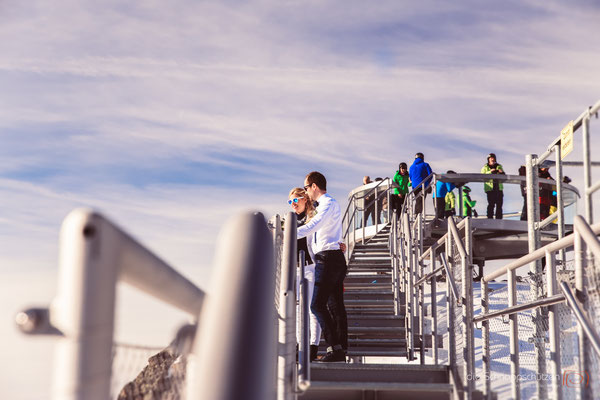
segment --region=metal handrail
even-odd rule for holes
[[[591,323],[588,321],[581,308],[578,304],[572,291],[568,284],[565,282],[561,282],[560,286],[566,300],[569,306],[573,311],[579,323],[582,327],[595,350],[598,356],[600,356],[600,337],[597,332],[593,328]]]
[[[544,256],[546,251],[552,253],[558,250],[567,248],[573,245],[575,237],[576,235],[572,234],[565,237],[540,248],[526,255],[483,277],[481,281],[489,282],[506,273],[517,269],[541,258]],[[600,234],[600,223],[590,226],[591,232],[596,235]],[[582,218],[579,216],[575,216],[577,221],[577,217]]]
[[[310,335],[309,310],[310,300],[307,295],[308,291],[308,281],[305,277],[305,254],[302,249],[299,253],[300,279],[300,287],[299,300],[301,315],[301,330],[299,358],[298,361],[298,375],[296,391],[298,393],[304,393],[311,386],[310,361]]]
[[[440,253],[439,256],[445,270],[447,278],[449,281],[452,292],[454,297],[460,305],[460,303],[461,297],[459,296],[457,287],[446,260],[446,256],[445,253]]]

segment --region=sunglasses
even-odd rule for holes
[[[303,187],[305,191],[313,185],[311,184],[304,186]]]
[[[297,198],[296,198],[288,200],[288,204],[291,205],[293,203],[297,204],[300,201],[298,200],[305,198],[303,197],[299,197]]]

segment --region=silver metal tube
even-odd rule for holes
[[[458,250],[461,257],[462,258],[466,258],[467,254],[464,246],[461,240],[459,235],[458,230],[454,221],[451,217],[447,220],[448,222],[448,226],[451,232],[452,232],[453,242],[457,247]]]
[[[572,234],[561,239],[551,243],[506,265],[503,267],[483,277],[483,280],[489,282],[510,270],[515,270],[529,263],[533,260],[545,256],[545,251],[554,252],[562,248],[566,248],[574,244],[575,235]],[[595,235],[600,234],[600,223],[592,226],[590,228]]]
[[[58,338],[53,371],[53,399],[105,399],[110,397],[111,361],[113,343],[116,285],[117,281],[123,281],[198,318],[204,299],[204,292],[102,215],[90,209],[75,209],[64,219],[60,234],[59,269],[57,294],[51,306],[48,324],[59,330],[63,334]],[[271,291],[271,303],[275,291]]]
[[[491,398],[491,382],[490,378],[491,368],[491,361],[490,338],[489,321],[487,320],[482,322],[482,337],[483,355],[482,360],[484,375],[484,395],[487,399]],[[482,314],[487,314],[489,311],[489,302],[488,283],[483,281],[481,283],[481,310]]]
[[[553,213],[547,217],[542,221],[538,222],[535,223],[535,230],[539,230],[550,224],[555,220],[557,219],[559,215],[559,211],[557,209],[557,211]]]
[[[583,135],[583,146],[584,178],[584,185],[585,189],[584,193],[585,201],[585,216],[589,224],[593,224],[593,206],[591,193],[588,193],[588,190],[591,186],[591,153],[590,144],[589,121],[589,113],[582,119]]]
[[[364,244],[365,240],[365,230],[366,224],[365,211],[367,207],[367,202],[366,198],[363,198],[362,217],[362,232],[361,243]]]
[[[585,311],[585,292],[584,271],[586,259],[585,254],[585,245],[579,229],[575,229],[574,236],[575,276],[575,280],[576,296],[583,302]],[[579,349],[579,367],[580,371],[588,371],[589,357],[587,353],[588,345],[588,341],[585,335],[585,329],[582,324],[578,324],[577,331],[579,339],[578,341]],[[589,392],[585,386],[581,388],[581,398],[586,399],[589,397]]]
[[[480,323],[491,319],[514,314],[521,312],[526,311],[545,306],[547,306],[559,303],[564,302],[565,298],[561,293],[552,297],[545,297],[537,300],[531,301],[506,308],[485,314],[479,315],[473,318],[475,323]]]
[[[258,213],[245,213],[231,220],[222,230],[215,254],[214,274],[211,295],[207,297],[198,326],[203,327],[197,330],[193,353],[188,364],[187,378],[188,390],[186,398],[191,399],[201,398],[231,400],[244,398],[254,400],[273,399],[276,379],[276,361],[275,309],[273,305],[273,294],[275,290],[272,241],[263,216]],[[289,216],[286,221],[286,227],[290,226]],[[295,330],[291,335],[295,343]],[[295,224],[292,230],[295,236]]]
[[[472,275],[467,252],[461,256],[462,284],[463,316],[464,329],[463,330],[463,337],[465,348],[465,377],[474,377],[473,346],[473,316],[472,292],[470,289],[470,285],[472,281]],[[467,379],[465,387],[466,389],[466,398],[471,399],[473,392],[475,379]],[[467,229],[465,229],[465,235],[468,235]],[[453,221],[450,217],[448,221]],[[457,241],[460,242],[460,236]]]
[[[593,253],[596,258],[600,259],[600,242],[595,234],[589,225],[581,216],[577,215],[574,219],[574,226],[585,242],[587,249]]]
[[[406,241],[406,245],[404,249],[405,253],[407,253],[408,269],[408,289],[409,293],[406,294],[407,308],[406,312],[408,315],[408,322],[407,326],[409,330],[409,347],[408,351],[410,360],[414,359],[414,317],[414,293],[413,280],[414,262],[413,250],[410,226],[408,215],[404,214],[404,233]]]
[[[549,308],[549,333],[550,355],[550,375],[553,377],[552,382],[552,397],[557,400],[562,400],[562,383],[555,378],[561,375],[560,340],[560,325],[559,320],[558,305],[551,305]],[[553,256],[550,252],[546,251],[547,285],[547,296],[551,297],[557,294],[558,290],[557,285],[555,260]]]
[[[583,311],[579,306],[574,295],[569,286],[566,282],[561,282],[560,286],[570,307],[573,311],[577,319],[585,334],[598,356],[600,356],[600,335],[593,329],[593,324],[588,321]]]
[[[585,196],[590,196],[594,193],[600,189],[600,181],[595,184],[591,186],[586,188],[584,194],[585,192]]]
[[[444,268],[446,272],[449,285],[451,289],[451,291],[457,302],[460,298],[456,284],[453,278],[449,267],[446,261],[444,253],[440,253],[440,259],[443,264]]]
[[[419,297],[418,301],[419,307],[419,313],[420,335],[421,339],[420,354],[420,361],[421,365],[425,365],[425,318],[426,314],[425,305],[425,287],[422,282],[418,287],[419,293]],[[421,278],[424,274],[424,267],[423,262],[418,262],[419,276]],[[421,253],[417,253],[417,257]]]
[[[375,231],[376,233],[378,229],[379,211],[378,207],[379,199],[378,187],[377,185],[374,189],[374,210],[375,212],[373,216],[373,225],[375,225]]]
[[[518,400],[521,398],[520,389],[520,382],[518,378],[519,374],[519,349],[518,326],[518,313],[510,314],[509,321],[509,337],[511,368],[511,395],[514,400]],[[508,302],[509,307],[513,307],[517,305],[516,290],[516,284],[515,271],[507,271],[508,285]]]
[[[558,239],[562,239],[565,235],[564,205],[563,198],[563,166],[561,156],[562,156],[560,144],[555,145],[556,165],[556,187],[557,197],[558,227]],[[561,269],[566,269],[566,255],[564,249],[559,250],[559,255],[561,262]]]
[[[305,277],[305,256],[304,251],[300,251],[300,269],[300,285],[299,302],[301,313],[301,330],[298,372],[297,389],[301,393],[306,391],[310,386],[310,325],[309,308],[310,304],[308,296],[308,281]]]
[[[297,254],[297,215],[293,212],[289,212],[285,217],[284,237],[282,253],[280,293],[279,302],[280,306],[279,315],[279,333],[280,353],[278,359],[278,385],[277,394],[278,400],[287,400],[292,399],[293,395],[295,367],[296,337],[296,298],[295,293],[296,287],[295,280],[296,276]]]
[[[431,293],[431,303],[432,325],[432,343],[433,353],[434,365],[438,365],[438,351],[437,328],[437,324],[438,320],[437,315],[437,282],[435,274],[431,279],[431,285],[430,289]],[[430,260],[432,272],[435,270],[435,251],[432,251]]]

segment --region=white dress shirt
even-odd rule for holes
[[[306,237],[315,254],[325,250],[336,250],[340,249],[339,243],[342,241],[342,217],[339,205],[329,194],[325,193],[317,199],[319,204],[316,209],[317,213],[311,220],[304,225],[298,228],[297,235],[298,238]]]

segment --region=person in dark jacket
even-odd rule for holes
[[[422,212],[423,208],[423,202],[426,196],[428,187],[431,179],[425,180],[432,172],[432,170],[428,163],[424,163],[424,154],[419,152],[415,154],[415,159],[409,170],[409,175],[415,195],[415,213],[418,214]],[[426,190],[421,197],[421,191],[424,189]],[[422,182],[425,185],[421,186]]]

